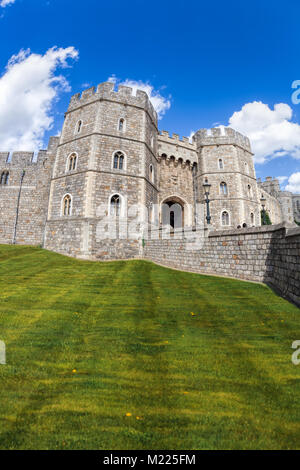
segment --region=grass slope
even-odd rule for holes
[[[300,337],[300,310],[274,294],[269,288],[261,285],[170,270],[145,261],[98,263],[79,261],[35,248],[0,246],[0,338],[7,344],[7,365],[0,366],[0,449],[168,449],[283,449],[300,447],[300,368],[291,363],[291,343]]]

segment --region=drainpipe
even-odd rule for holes
[[[16,244],[16,236],[17,228],[19,213],[19,209],[21,193],[23,181],[25,174],[25,170],[23,170],[21,174],[20,184],[18,196],[17,202],[16,215],[15,223],[14,228],[14,233],[13,237],[12,244]]]

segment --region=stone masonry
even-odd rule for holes
[[[167,240],[161,238],[147,240],[144,251],[145,258],[166,266],[182,270],[206,274],[217,275],[267,283],[281,294],[300,306],[300,268],[299,264],[300,250],[300,228],[287,228],[283,223],[273,226],[256,227],[239,230],[212,231],[204,237],[202,246],[198,249],[190,249],[191,240],[199,238],[199,233],[190,233],[186,231],[182,238],[171,238]]]
[[[279,277],[286,272],[289,259],[295,275],[291,282],[296,282],[300,275],[294,266],[295,254],[286,254],[285,250],[293,253],[298,249],[299,235],[290,235],[295,220],[300,220],[300,196],[281,191],[277,179],[268,178],[265,182],[257,181],[249,139],[230,128],[201,129],[190,139],[158,130],[157,115],[146,93],[137,89],[136,95],[131,88],[121,86],[115,91],[113,83],[106,82],[72,96],[60,136],[51,138],[47,150],[40,151],[35,159],[31,152],[0,152],[0,243],[13,243],[38,245],[63,254],[86,259],[101,260],[139,258],[144,257],[186,269],[192,268],[199,272],[215,273],[255,280],[266,280],[270,275],[281,289]],[[168,228],[173,232],[192,233],[195,227],[200,234],[207,233],[204,247],[193,254],[183,249],[185,241],[147,239],[149,226],[159,235],[161,229]],[[207,225],[204,183],[210,184],[210,202],[211,224]],[[261,227],[262,198],[273,225],[269,227]],[[280,260],[275,257],[274,264],[269,263],[279,236],[280,242],[278,246]],[[294,301],[297,296],[290,288],[290,296]],[[239,252],[230,252],[233,246],[239,247]],[[283,222],[286,228],[275,228]]]

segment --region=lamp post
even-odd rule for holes
[[[262,224],[265,225],[266,225],[266,212],[265,208],[266,202],[266,198],[262,195],[261,199],[262,211]]]
[[[203,185],[205,196],[206,199],[205,199],[207,210],[206,220],[208,225],[210,224],[211,220],[209,202],[210,204],[210,200],[209,197],[211,185],[209,184],[207,179],[206,179]]]

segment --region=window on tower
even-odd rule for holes
[[[3,185],[8,185],[9,179],[9,172],[7,171],[3,171],[1,175],[0,184]]]
[[[221,195],[226,196],[228,195],[228,191],[227,184],[225,182],[221,182],[220,187],[220,191]]]
[[[116,194],[112,196],[110,200],[110,215],[114,216],[118,216],[120,215],[121,203],[120,195]]]
[[[80,121],[82,120],[78,121],[76,129],[77,133],[80,133],[82,128],[82,121]]]
[[[228,226],[230,224],[229,213],[227,211],[223,211],[221,215],[222,225],[224,226]]]
[[[154,180],[154,171],[153,166],[154,165],[150,164],[149,169],[150,180],[153,184]]]
[[[125,158],[124,154],[120,151],[116,152],[115,151],[113,158],[113,168],[116,169],[123,170],[124,168],[125,162]]]
[[[66,171],[72,171],[76,170],[77,166],[77,154],[75,153],[73,153],[68,157]]]
[[[125,130],[125,120],[122,118],[119,119],[118,129],[120,132],[124,132]]]
[[[66,216],[70,216],[72,212],[72,199],[71,195],[68,194],[64,196],[62,204],[62,215]]]

